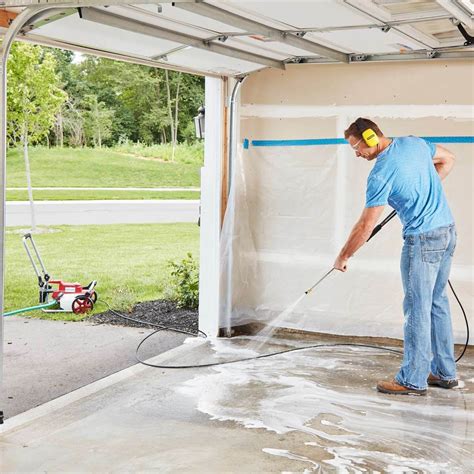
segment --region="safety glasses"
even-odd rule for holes
[[[351,147],[354,151],[358,151],[359,146],[363,139],[362,137],[356,144],[352,145],[350,145]]]

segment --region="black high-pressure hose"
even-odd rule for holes
[[[139,351],[144,342],[160,331],[167,330],[187,335],[208,337],[203,331],[198,330],[198,332],[194,333],[175,328],[135,319],[124,315],[112,309],[110,305],[103,300],[99,300],[108,307],[109,311],[122,319],[158,328],[141,340],[136,349],[135,357],[138,362],[149,367],[171,369],[202,368],[229,364],[265,358],[296,351],[322,348],[343,346],[348,347],[362,347],[391,352],[402,355],[403,352],[391,348],[366,344],[350,343],[319,344],[293,348],[252,357],[237,359],[228,361],[194,365],[178,365],[174,366],[151,364],[139,358]],[[462,311],[466,325],[466,341],[463,349],[456,361],[457,362],[462,358],[467,349],[469,341],[469,325],[465,311],[450,281],[448,280],[449,285]],[[395,209],[379,224],[373,230],[367,242],[371,239],[396,215]],[[314,287],[331,273],[333,268],[327,274],[314,285],[311,289],[306,292],[308,294]]]
[[[394,209],[388,216],[377,225],[374,228],[371,234],[367,240],[368,243],[385,225],[398,213]]]
[[[139,351],[144,342],[159,332],[166,330],[183,334],[191,335],[196,337],[200,335],[207,339],[207,335],[202,331],[198,330],[197,334],[175,328],[135,319],[124,315],[117,311],[113,310],[107,302],[103,300],[98,300],[106,305],[111,313],[126,320],[158,328],[141,340],[136,349],[135,357],[138,362],[142,364],[150,367],[168,369],[177,369],[200,368],[224,365],[270,357],[286,353],[317,348],[338,347],[338,346],[351,347],[351,346],[368,348],[400,354],[404,352],[391,348],[366,344],[350,343],[319,344],[293,348],[261,355],[227,361],[194,365],[160,365],[148,363],[139,357]]]

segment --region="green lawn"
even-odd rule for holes
[[[96,149],[86,148],[82,149],[31,147],[29,154],[33,187],[48,187],[52,186],[67,187],[200,187],[200,168],[202,164],[202,149],[180,145],[174,162],[166,161],[169,157],[169,146],[135,147],[128,149]],[[7,158],[7,187],[26,187],[24,160],[20,149],[10,149]],[[140,151],[145,155],[140,157]],[[162,154],[158,150],[164,150]]]
[[[54,232],[39,234],[33,237],[42,257],[44,263],[52,278],[85,284],[94,279],[98,280],[97,290],[99,297],[105,300],[114,308],[126,308],[138,302],[162,298],[166,295],[169,272],[167,265],[168,260],[181,260],[190,251],[197,260],[199,256],[199,227],[194,224],[138,224],[134,225],[60,226],[49,228]],[[6,239],[6,266],[5,311],[35,305],[38,300],[38,288],[36,278],[21,241],[21,234],[15,233],[13,228],[8,229]],[[27,313],[31,316],[72,320],[81,318],[71,313],[45,313],[38,311]],[[105,310],[105,306],[98,303],[94,312],[101,312]]]
[[[158,191],[137,191],[127,190],[125,191],[119,190],[33,190],[33,196],[35,201],[53,200],[118,200],[122,199],[131,200],[154,199],[159,200],[199,200],[201,194],[197,191],[168,191],[164,192]],[[7,201],[27,201],[29,198],[26,190],[7,190]]]

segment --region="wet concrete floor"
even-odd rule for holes
[[[103,472],[143,471],[208,473],[234,472],[245,473],[268,472],[472,472],[473,430],[474,357],[468,354],[459,365],[460,387],[453,390],[430,388],[426,397],[383,395],[375,391],[376,380],[393,377],[400,362],[400,355],[371,348],[339,346],[293,352],[262,359],[204,368],[192,368],[177,370],[135,366],[30,411],[7,420],[0,438],[0,472],[72,471]],[[190,365],[237,359],[254,355],[255,343],[243,337],[230,339],[204,340],[191,339],[181,346],[150,360],[159,365]],[[262,351],[268,352],[317,343],[292,337],[263,346]]]

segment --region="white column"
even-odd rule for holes
[[[204,166],[201,170],[201,219],[200,242],[200,287],[199,310],[199,328],[211,337],[217,337],[219,328],[219,291],[220,269],[220,250],[219,246],[221,213],[221,185],[224,143],[225,109],[225,102],[224,79],[206,77],[205,83],[205,147]]]

